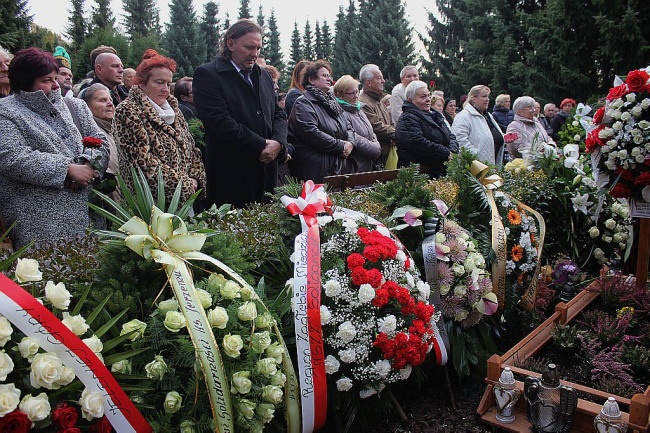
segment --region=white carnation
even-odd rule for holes
[[[409,378],[412,371],[412,366],[409,364],[407,364],[404,368],[399,371],[400,376],[402,380],[405,380]]]
[[[344,377],[336,381],[337,389],[338,391],[342,391],[343,392],[348,391],[353,387],[353,383],[352,380],[346,377]]]
[[[393,315],[389,315],[385,317],[378,319],[377,323],[379,332],[382,332],[392,336],[396,329],[397,323],[396,317]]]
[[[323,325],[328,325],[330,321],[332,316],[330,311],[329,310],[326,305],[321,305],[320,309],[321,323]]]
[[[403,263],[406,261],[407,257],[404,251],[400,250],[397,251],[396,258],[397,260]]]
[[[430,288],[429,284],[421,280],[420,279],[417,283],[416,287],[419,293],[419,299],[424,301],[428,300],[428,299],[430,295]]]
[[[362,284],[359,289],[358,296],[359,302],[363,304],[365,304],[373,300],[375,296],[375,291],[371,285],[369,284]]]
[[[341,361],[349,364],[350,363],[354,362],[356,358],[356,353],[354,349],[346,349],[339,351],[338,355]]]
[[[325,284],[324,288],[325,294],[326,296],[331,297],[337,297],[340,295],[341,291],[341,285],[338,281],[334,280],[328,280]]]
[[[344,321],[339,327],[336,336],[341,339],[343,343],[349,343],[356,337],[357,331],[353,324],[349,321]]]
[[[327,375],[328,374],[332,374],[336,373],[339,369],[340,365],[340,363],[334,356],[330,355],[328,355],[325,360],[325,366]]]
[[[387,377],[391,370],[391,365],[389,361],[384,359],[379,361],[375,362],[374,366],[374,370],[377,375],[383,379]]]

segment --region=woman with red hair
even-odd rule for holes
[[[120,172],[128,184],[132,184],[131,173],[131,166],[135,165],[142,170],[149,182],[153,195],[157,194],[157,184],[158,170],[162,171],[165,187],[165,194],[168,204],[179,182],[182,186],[181,193],[181,202],[185,201],[198,190],[205,188],[205,172],[200,151],[196,146],[183,116],[179,110],[177,98],[170,94],[170,87],[177,63],[172,59],[158,54],[155,50],[149,49],[144,54],[141,62],[136,69],[135,85],[131,87],[129,95],[115,110],[114,127],[114,138],[119,149]]]

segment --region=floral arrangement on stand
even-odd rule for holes
[[[630,71],[624,81],[617,77],[606,98],[606,103],[594,115],[593,124],[589,127],[585,143],[587,152],[591,152],[599,175],[603,180],[598,182],[608,189],[613,197],[640,200],[650,204],[650,67],[643,69]]]
[[[84,363],[83,367],[98,377],[108,373],[95,370],[85,350],[93,353],[100,361],[109,366],[127,362],[144,350],[118,352],[128,336],[109,337],[109,332],[116,332],[116,324],[125,312],[120,313],[107,323],[96,329],[90,330],[104,305],[85,311],[84,302],[89,291],[90,286],[76,303],[63,282],[43,281],[37,260],[18,258],[15,269],[15,279],[26,291],[23,296],[17,292],[21,289],[8,287],[6,278],[0,282],[3,286],[2,302],[6,305],[13,302],[25,309],[18,315],[0,316],[0,431],[21,433],[33,430],[63,433],[77,433],[83,430],[93,433],[111,432],[111,424],[106,416],[107,401],[106,393],[85,385],[89,382],[79,380],[80,371],[71,364],[69,356],[63,355],[86,353],[76,360]],[[78,336],[80,347],[69,339],[56,341],[64,335],[63,329],[56,326],[61,326]],[[19,316],[29,317],[28,323],[33,326],[37,324],[36,333],[25,331],[24,325]],[[140,389],[137,378],[128,374],[121,376],[122,380],[132,379],[132,389]],[[43,309],[38,311],[27,305],[33,301],[43,304]],[[134,418],[137,411],[131,406],[131,412]],[[50,310],[57,316],[46,317]],[[15,306],[5,313],[18,311]],[[118,385],[113,382],[113,392]],[[6,297],[10,290],[13,296]]]

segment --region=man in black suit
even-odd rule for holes
[[[257,23],[249,19],[241,19],[231,26],[224,35],[220,45],[220,51],[215,61],[200,66],[194,73],[193,88],[194,102],[197,114],[205,126],[207,190],[208,207],[214,203],[218,205],[229,203],[236,207],[243,207],[248,203],[264,201],[265,192],[271,192],[277,184],[278,161],[284,161],[287,139],[287,126],[285,112],[277,103],[273,82],[268,72],[258,66],[256,62],[262,47],[262,30]]]

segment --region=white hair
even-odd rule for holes
[[[365,85],[365,81],[370,80],[374,78],[374,71],[381,72],[378,66],[374,64],[365,64],[361,69],[359,75],[359,80],[363,86]]]
[[[406,100],[413,99],[418,91],[419,90],[423,88],[428,88],[427,84],[422,81],[418,80],[415,80],[410,83],[407,86],[405,90],[405,96]]]
[[[513,104],[512,109],[515,113],[517,113],[526,108],[534,106],[536,101],[532,97],[528,96],[521,96],[516,99]]]
[[[413,69],[417,71],[417,67],[413,65],[408,65],[404,67],[403,67],[401,71],[400,72],[400,79],[404,77],[409,70]]]

